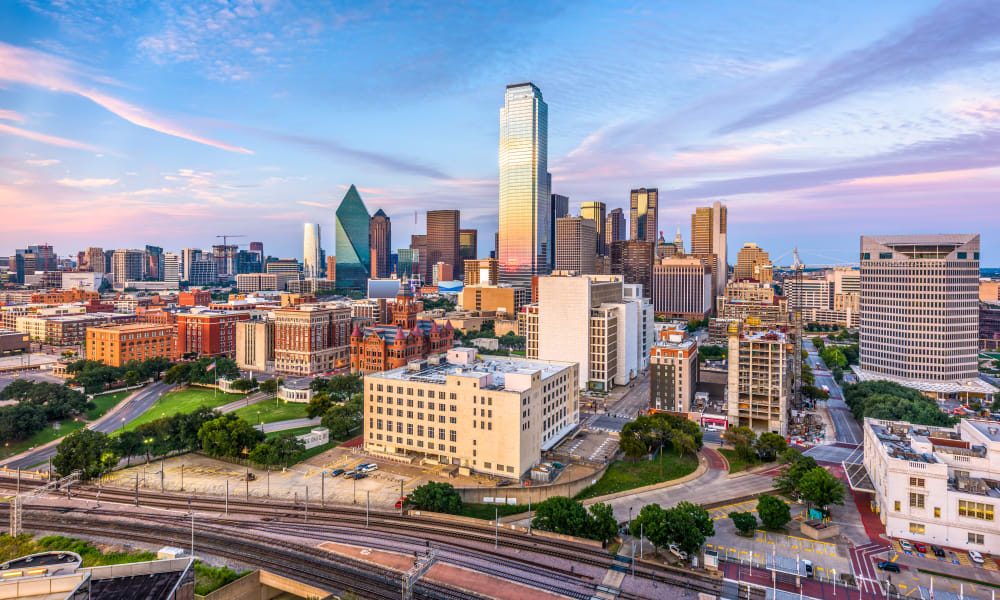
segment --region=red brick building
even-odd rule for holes
[[[275,320],[274,351],[275,370],[280,373],[303,375],[312,375],[326,373],[345,368],[349,365],[348,356],[349,327],[351,319],[350,308],[346,306],[323,307],[310,305],[294,307],[285,307],[274,310]]]
[[[236,327],[238,322],[250,319],[249,313],[241,312],[218,313],[214,312],[201,312],[199,313],[177,313],[174,337],[174,354],[179,357],[191,353],[203,356],[219,356],[234,357],[236,348]]]
[[[192,291],[181,291],[178,295],[178,306],[208,306],[212,300],[210,291],[204,290],[194,290]]]
[[[393,311],[393,325],[376,325],[363,328],[355,327],[350,337],[350,363],[352,372],[364,374],[388,370],[406,365],[408,361],[424,358],[431,354],[444,352],[453,346],[454,332],[450,322],[441,327],[433,321],[415,319],[421,307],[408,289],[401,292],[397,298]]]

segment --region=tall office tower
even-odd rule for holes
[[[476,259],[466,260],[464,264],[464,286],[483,285],[497,285],[499,268],[497,259],[487,258],[485,259]]]
[[[626,284],[642,284],[642,295],[647,298],[651,297],[652,272],[654,261],[655,242],[627,240],[613,243],[610,252],[612,274],[622,275]]]
[[[456,210],[435,210],[426,212],[427,226],[426,242],[427,246],[427,264],[432,265],[442,262],[452,267],[452,273],[457,277],[461,277],[460,242],[460,212]]]
[[[200,249],[192,248],[183,248],[181,252],[181,260],[182,272],[181,277],[183,281],[191,281],[191,273],[195,261],[202,259],[202,252]]]
[[[88,247],[85,254],[85,265],[86,269],[92,272],[98,272],[102,273],[107,272],[108,265],[105,264],[105,255],[103,249],[99,247]]]
[[[557,219],[556,224],[556,269],[562,271],[574,271],[580,274],[594,274],[596,270],[596,247],[597,231],[595,223],[591,220],[583,217],[572,217],[568,216]]]
[[[57,265],[58,261],[52,246],[47,244],[29,245],[27,251],[34,256],[34,270],[39,271],[53,271],[57,270]]]
[[[498,256],[501,282],[530,288],[532,276],[548,274],[552,265],[549,261],[551,249],[551,200],[547,177],[547,106],[539,89],[532,83],[507,85],[504,106],[500,111],[499,173],[499,239]]]
[[[388,278],[391,274],[391,223],[390,219],[383,210],[379,209],[371,218],[369,228],[369,240],[371,255],[371,270],[373,278]]]
[[[630,239],[636,241],[656,242],[658,227],[658,188],[640,188],[631,190],[630,197]]]
[[[189,277],[187,280],[191,285],[201,286],[208,285],[213,285],[218,282],[217,263],[213,260],[202,258],[198,258],[191,263]]]
[[[245,250],[238,250],[236,257],[236,274],[262,273],[263,269],[263,264],[259,258],[259,253]],[[321,267],[324,263],[325,254],[321,247],[320,252],[320,263]]]
[[[238,245],[213,245],[212,257],[216,264],[216,272],[219,277],[224,277],[236,274],[236,258],[238,250]]]
[[[890,380],[940,398],[979,399],[996,392],[995,388],[978,377],[977,359],[979,262],[980,234],[938,234],[934,235],[905,235],[861,236],[860,253],[860,339],[858,376],[863,380]]]
[[[556,220],[569,215],[569,197],[556,194],[550,194],[551,208],[550,235],[551,244],[550,261],[550,265],[554,265],[556,258]],[[547,181],[551,192],[551,174],[547,174]]]
[[[256,242],[250,242],[249,247],[249,251],[257,254],[262,265],[264,262],[263,243],[258,241]]]
[[[463,270],[465,260],[474,260],[478,258],[478,229],[461,229],[459,233],[459,248],[460,260],[463,264]]]
[[[706,318],[711,311],[713,303],[713,294],[711,268],[701,260],[696,258],[675,256],[660,261],[652,267],[652,302],[656,314],[672,318],[693,319],[701,320]]]
[[[175,284],[179,283],[180,279],[180,256],[175,253],[163,253],[163,281]]]
[[[138,281],[142,280],[144,268],[144,260],[145,254],[143,250],[133,249],[116,249],[112,257],[112,276],[115,283],[123,283],[127,281]]]
[[[145,247],[145,276],[149,279],[159,281],[163,280],[164,257],[162,247],[147,245]]]
[[[745,243],[738,253],[737,258],[737,263],[734,269],[733,279],[737,281],[742,280],[755,280],[766,284],[773,279],[773,271],[772,264],[769,258],[769,253],[765,251],[756,244],[757,243]]]
[[[581,217],[593,221],[595,226],[597,238],[595,252],[600,256],[606,256],[608,253],[608,246],[606,232],[607,222],[606,203],[595,201],[581,203]]]
[[[398,257],[396,271],[397,278],[401,280],[405,280],[413,278],[418,278],[421,276],[420,271],[419,250],[411,248],[400,248],[398,251]]]
[[[336,251],[337,265],[336,282],[337,288],[346,289],[365,290],[371,274],[371,256],[369,238],[370,215],[353,183],[336,210]]]
[[[715,295],[719,296],[724,294],[728,271],[727,242],[727,207],[717,200],[711,207],[698,207],[692,216],[691,227],[691,255],[702,255],[711,254],[715,255],[714,266]]]
[[[419,278],[425,282],[431,281],[430,264],[427,258],[427,235],[422,235],[412,234],[410,247],[415,253],[412,257],[415,261],[415,269],[412,274],[413,277]]]
[[[499,231],[494,233],[494,248],[489,257],[498,259],[499,251]]]
[[[625,240],[626,230],[626,224],[623,210],[620,208],[616,208],[608,212],[605,229],[605,243],[608,250],[613,242]]]
[[[305,223],[303,231],[303,271],[304,277],[312,279],[320,277],[322,268],[321,263],[321,230],[320,225],[312,223]]]

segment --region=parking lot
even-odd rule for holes
[[[591,429],[583,431],[573,438],[560,443],[554,450],[558,453],[565,454],[596,462],[605,462],[616,454],[618,447],[618,436],[607,431]]]
[[[966,552],[949,549],[943,549],[946,556],[940,557],[935,555],[931,550],[931,546],[928,544],[926,553],[919,552],[915,547],[910,551],[903,550],[899,540],[893,540],[891,546],[893,553],[898,555],[891,560],[895,560],[900,555],[910,556],[926,559],[932,561],[950,562],[957,565],[981,568],[992,571],[998,571],[998,565],[995,559],[982,552],[983,556],[983,563],[975,563]]]

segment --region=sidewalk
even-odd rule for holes
[[[249,405],[256,404],[271,397],[260,392],[256,392],[244,398],[226,404],[221,406],[216,409],[222,413],[229,413]]]

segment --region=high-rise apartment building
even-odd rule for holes
[[[323,266],[320,264],[321,246],[321,230],[320,225],[313,223],[305,223],[303,229],[303,273],[306,278],[319,278]]]
[[[636,241],[655,242],[658,234],[658,188],[640,188],[631,190],[630,195],[630,240]]]
[[[369,229],[369,241],[371,252],[371,266],[372,278],[382,279],[390,277],[392,272],[391,265],[391,220],[383,210],[379,209],[371,218]]]
[[[475,260],[478,256],[478,229],[461,229],[459,233],[459,256],[464,268],[465,261],[470,260]]]
[[[103,249],[99,247],[88,247],[85,253],[85,268],[89,271],[103,273],[108,272],[108,265],[105,264],[105,255]]]
[[[606,247],[609,250],[612,243],[618,241],[622,241],[626,239],[626,222],[623,210],[620,208],[615,208],[608,213],[606,221],[605,237]]]
[[[716,297],[722,295],[728,278],[727,215],[727,207],[717,200],[711,207],[698,207],[692,216],[691,227],[691,255],[702,257],[706,255],[714,255],[714,259],[707,261],[713,269],[714,288]]]
[[[669,330],[660,330],[651,350],[649,371],[650,375],[649,408],[655,410],[682,412],[690,412],[698,379],[699,355],[697,338],[687,337],[683,331]]]
[[[426,236],[427,254],[427,260],[430,266],[443,262],[448,265],[456,276],[461,276],[460,245],[460,210],[434,210],[427,212],[427,232]]]
[[[979,341],[980,349],[995,352],[1000,349],[1000,302],[979,302]]]
[[[979,379],[977,362],[978,344],[978,304],[980,236],[976,234],[939,234],[935,235],[904,235],[862,236],[860,254],[860,364],[856,371],[862,380],[890,380],[941,398],[980,398],[996,393],[996,388]]]
[[[733,280],[753,280],[768,284],[773,278],[773,266],[769,257],[769,253],[765,251],[755,243],[744,243],[743,247],[739,250],[733,276]]]
[[[800,282],[793,278],[788,278],[783,284],[783,290],[792,308],[812,308],[827,309],[832,306],[833,289],[834,284],[825,277],[804,277]]]
[[[178,284],[180,280],[180,256],[175,253],[164,253],[163,258],[163,281],[174,284]]]
[[[159,281],[163,281],[164,258],[163,247],[145,245],[145,278],[150,280]]]
[[[639,284],[643,286],[642,292],[645,297],[650,297],[652,287],[651,282],[655,248],[655,241],[643,241],[628,240],[612,243],[610,254],[612,274],[623,275],[625,283],[634,284]]]
[[[696,258],[675,256],[670,258],[663,259],[653,266],[651,296],[655,314],[674,318],[703,320],[712,311],[713,297],[711,269],[701,260]]]
[[[730,328],[728,344],[728,416],[730,426],[749,427],[757,432],[774,432],[786,436],[789,410],[788,402],[791,392],[792,368],[792,356],[795,346],[784,333],[773,331],[750,333],[739,333],[735,325]]]
[[[494,285],[498,284],[499,265],[498,261],[493,258],[484,259],[466,260],[464,263],[464,285],[467,286],[483,284],[488,285]]]
[[[190,267],[189,277],[187,280],[189,284],[197,286],[212,285],[218,283],[217,263],[210,259],[200,258],[193,261]]]
[[[453,348],[444,356],[431,357],[396,369],[366,375],[364,394],[365,451],[373,455],[391,457],[418,457],[491,475],[513,479],[520,478],[541,460],[541,450],[552,447],[579,424],[579,393],[575,386],[577,365],[567,362],[514,359],[503,357],[478,356],[473,348]],[[400,408],[404,401],[407,405],[407,411]]]
[[[563,271],[575,271],[580,274],[596,274],[596,265],[597,231],[595,222],[587,218],[566,216],[556,220],[556,269]]]
[[[122,283],[128,281],[138,281],[142,280],[145,266],[145,254],[142,250],[134,249],[120,249],[114,251],[112,258],[112,274],[113,280],[117,283]]]
[[[551,204],[550,231],[549,239],[552,240],[551,249],[549,260],[550,265],[554,265],[556,260],[556,223],[558,219],[569,215],[569,198],[566,196],[552,193],[550,197]],[[551,174],[547,174],[547,179],[550,192],[552,188],[551,179]]]
[[[507,85],[504,105],[500,110],[499,175],[499,241],[498,254],[501,282],[530,288],[532,276],[545,275],[550,271],[551,239],[551,199],[547,176],[547,106],[539,89],[531,83]]]
[[[586,219],[593,221],[596,231],[596,251],[597,255],[602,256],[608,255],[608,244],[606,231],[608,218],[606,212],[606,207],[605,203],[597,201],[582,202],[580,216]]]
[[[353,183],[337,208],[335,221],[336,229],[336,257],[337,261],[336,284],[339,289],[365,290],[371,274],[371,257],[369,231],[371,217]]]

